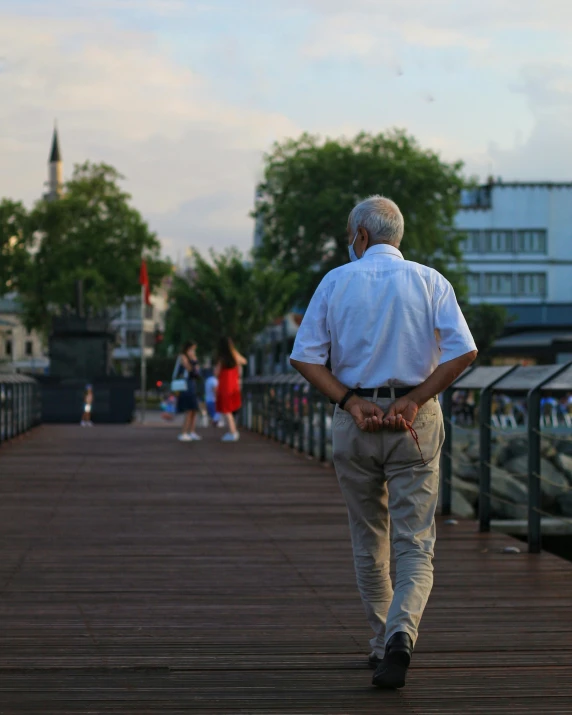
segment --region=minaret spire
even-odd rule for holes
[[[51,149],[49,159],[49,164],[48,191],[45,198],[49,200],[54,200],[60,198],[63,190],[63,163],[59,143],[58,131],[56,122],[54,122],[54,126]]]

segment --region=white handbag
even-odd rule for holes
[[[180,357],[178,357],[176,361],[175,366],[173,372],[170,388],[171,392],[187,392],[188,388],[187,380],[183,378],[174,378],[178,373],[180,365]]]

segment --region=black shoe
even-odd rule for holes
[[[377,668],[372,679],[372,684],[380,688],[389,689],[398,689],[404,687],[406,675],[411,660],[413,649],[413,645],[412,640],[408,634],[404,632],[398,632],[392,636],[387,644],[384,658]]]
[[[373,652],[369,654],[368,659],[368,664],[370,668],[375,669],[376,669],[381,662],[382,662],[382,658],[381,658],[374,652]]]

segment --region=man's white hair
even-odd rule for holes
[[[349,216],[348,225],[353,236],[360,227],[366,229],[371,241],[375,243],[387,243],[397,247],[400,245],[404,231],[404,219],[398,207],[392,200],[378,195],[374,195],[362,201],[353,208]]]

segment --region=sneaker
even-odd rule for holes
[[[93,423],[92,421],[88,421],[87,424],[88,427],[93,427]]]
[[[86,427],[87,425],[86,421],[82,420],[80,424],[82,428],[83,427]]]
[[[221,441],[226,442],[235,442],[239,440],[239,433],[227,433],[222,437]]]
[[[192,441],[192,437],[188,434],[187,433],[183,433],[178,435],[178,440],[184,442]]]
[[[192,432],[189,436],[192,441],[201,441],[202,439],[202,437],[197,434],[198,433]]]

